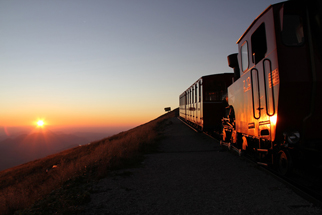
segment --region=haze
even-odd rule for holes
[[[228,54],[236,52],[236,41],[251,23],[263,10],[276,1],[243,1],[181,0],[149,1],[145,0],[129,1],[85,1],[66,1],[14,0],[0,2],[0,66],[1,70],[0,89],[1,110],[0,112],[1,126],[29,126],[38,118],[44,118],[49,125],[88,126],[136,126],[162,114],[167,106],[174,108],[178,106],[178,95],[200,76],[216,73],[231,72],[226,59]]]
[[[210,0],[165,0],[161,1],[139,0],[132,1],[104,0],[86,1],[88,0],[70,1],[13,0],[0,2],[0,78],[0,140],[4,140],[14,133],[23,134],[26,126],[31,126],[31,131],[36,126],[35,122],[39,119],[43,119],[48,129],[54,132],[74,133],[80,131],[96,132],[106,135],[134,127],[151,120],[164,113],[164,107],[178,108],[178,97],[185,89],[201,76],[218,73],[233,72],[227,65],[226,56],[237,51],[236,41],[259,14],[271,4],[279,2],[262,0],[237,1],[227,0],[218,1]]]

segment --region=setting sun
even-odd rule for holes
[[[39,127],[43,127],[44,125],[44,121],[43,120],[39,120],[38,119],[37,124]]]

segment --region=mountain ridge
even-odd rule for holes
[[[86,187],[90,181],[99,179],[108,175],[113,170],[138,165],[142,162],[145,153],[150,153],[157,150],[157,144],[162,136],[162,131],[166,123],[168,118],[178,116],[178,108],[174,110],[146,123],[131,129],[100,140],[91,142],[91,144],[87,144],[80,147],[76,147],[32,161],[1,171],[0,172],[0,210],[4,214],[13,214],[26,208],[34,205],[34,208],[30,208],[31,211],[42,211],[44,215],[57,210],[59,214],[69,214],[68,209],[74,208],[73,204],[82,204],[88,200],[88,191]],[[75,188],[77,193],[67,191],[65,188]],[[82,184],[85,186],[84,189],[78,186]],[[27,212],[23,214],[36,214]],[[77,192],[82,190],[82,193]]]

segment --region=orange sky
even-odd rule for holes
[[[84,113],[80,113],[76,111],[72,113],[45,113],[41,114],[33,113],[28,114],[24,113],[16,113],[13,115],[1,116],[1,126],[11,127],[12,126],[36,126],[38,120],[43,120],[45,123],[45,127],[46,125],[55,126],[73,126],[77,127],[86,126],[136,126],[147,122],[157,117],[164,112],[157,113],[149,112],[142,113],[138,112],[136,114],[115,112],[114,114],[98,112],[96,113],[87,113],[87,115]]]

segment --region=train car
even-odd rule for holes
[[[223,121],[222,144],[232,147],[240,152],[248,152],[256,155],[259,163],[265,165],[277,164],[281,174],[287,174],[291,172],[294,163],[304,160],[314,167],[321,165],[322,151],[321,125],[322,119],[322,7],[321,1],[287,1],[270,6],[257,17],[237,42],[239,52],[228,56],[228,65],[234,69],[235,76],[239,77],[228,89],[228,106]]]
[[[201,131],[212,132],[216,131],[220,133],[221,131],[221,120],[224,115],[225,109],[225,103],[222,99],[227,92],[227,87],[232,83],[234,74],[232,73],[224,73],[222,74],[216,74],[212,75],[204,76],[200,78],[185,91],[179,96],[179,116],[183,119],[188,122]]]

